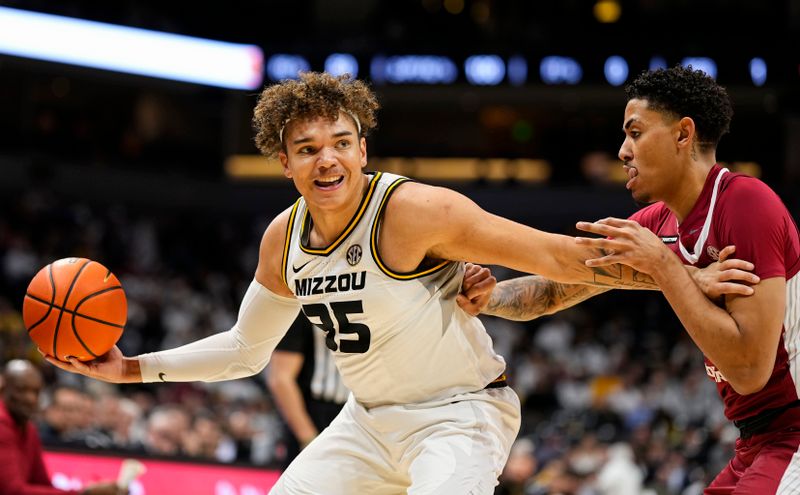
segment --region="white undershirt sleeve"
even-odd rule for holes
[[[263,370],[269,361],[271,354],[297,316],[300,309],[300,303],[296,299],[277,295],[253,279],[243,299],[236,324],[229,330],[180,347],[138,356],[143,382],[171,381],[204,381],[208,382],[235,379],[253,375]]]

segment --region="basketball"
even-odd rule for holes
[[[127,317],[127,303],[125,294],[118,279],[103,264],[84,258],[64,258],[56,261],[44,267],[34,276],[27,289],[23,304],[23,319],[29,335],[42,352],[65,362],[70,356],[82,361],[92,360],[108,352],[121,337]]]

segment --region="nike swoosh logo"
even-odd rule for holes
[[[165,378],[166,374],[163,372],[161,372],[158,374],[158,378],[163,382],[165,382],[164,376]]]
[[[301,270],[313,260],[311,260],[298,267],[295,267],[293,264],[292,267],[294,273],[298,273]]]

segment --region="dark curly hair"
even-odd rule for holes
[[[711,77],[699,70],[694,70],[690,67],[676,66],[668,69],[661,69],[644,73],[624,88],[628,99],[638,99],[647,100],[650,109],[679,118],[686,116],[694,119],[700,150],[705,151],[716,148],[722,136],[728,132],[733,112],[731,100],[725,89]]]
[[[298,80],[287,80],[265,88],[262,92],[254,111],[253,125],[256,132],[255,143],[261,153],[269,157],[275,157],[283,148],[280,133],[287,121],[305,121],[320,117],[336,120],[342,110],[357,116],[361,126],[361,136],[366,136],[377,124],[376,114],[379,104],[373,92],[364,82],[352,79],[347,74],[336,77],[326,73],[306,72],[300,74]]]

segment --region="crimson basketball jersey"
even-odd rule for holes
[[[786,303],[783,329],[772,374],[766,386],[759,392],[744,396],[737,394],[712,362],[705,358],[707,375],[716,382],[718,391],[724,403],[726,416],[731,420],[740,420],[798,399],[800,392],[800,290],[800,237],[797,226],[776,193],[758,179],[734,173],[715,164],[709,173],[702,191],[694,207],[680,225],[672,212],[661,202],[646,207],[630,217],[654,232],[686,263],[702,268],[717,260],[720,250],[729,245],[736,245],[735,257],[755,264],[755,272],[762,280],[775,277],[786,277]]]

